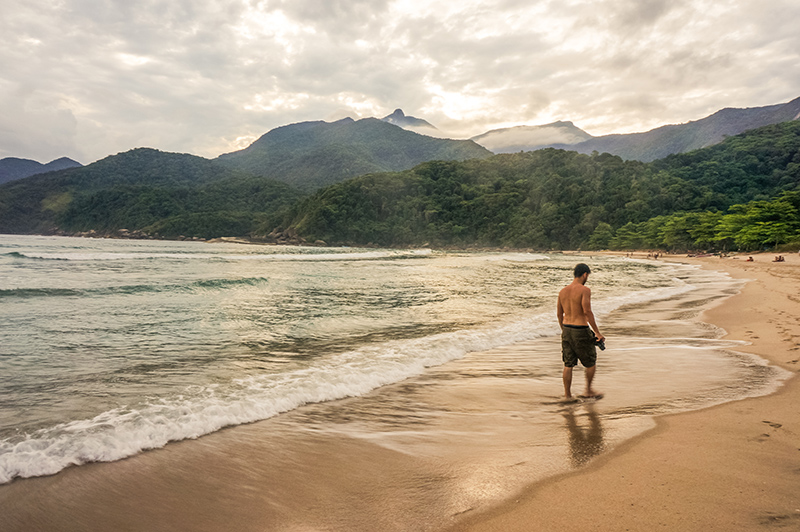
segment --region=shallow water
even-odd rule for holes
[[[73,238],[0,236],[0,481],[55,473],[72,464],[115,460],[174,441],[201,436],[225,427],[266,419],[306,404],[366,395],[372,390],[416,376],[454,394],[478,374],[483,385],[493,380],[532,399],[524,410],[549,427],[564,414],[551,404],[561,385],[553,302],[559,288],[569,281],[576,260],[591,262],[595,310],[601,319],[616,308],[641,302],[695,294],[679,300],[690,309],[737,287],[735,283],[686,267],[604,257],[582,258],[560,255],[274,247],[221,244],[95,240]],[[643,320],[612,344],[603,372],[609,387],[620,386],[626,393],[609,395],[605,417],[621,418],[694,407],[766,389],[776,376],[750,360],[726,354],[712,338],[672,338],[677,322],[671,316],[668,330],[655,319]],[[414,416],[434,427],[440,407],[411,393],[393,394],[389,386],[376,402],[367,397],[354,403],[364,409],[352,415],[325,405],[325,425],[399,450],[414,438],[384,437],[386,420],[375,414],[414,411],[404,401],[420,405]],[[537,339],[520,352],[517,347],[488,361],[469,354]],[[301,426],[314,420],[295,416]],[[648,340],[635,337],[650,328]],[[639,387],[644,367],[647,387]]]

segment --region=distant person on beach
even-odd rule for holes
[[[563,381],[566,399],[572,399],[571,388],[573,369],[579,361],[586,369],[586,389],[585,396],[597,398],[602,397],[591,386],[596,371],[596,357],[595,338],[592,331],[596,334],[598,343],[606,338],[600,333],[591,308],[591,290],[585,286],[591,270],[587,265],[582,263],[575,266],[573,282],[561,290],[558,297],[557,310],[558,321],[562,331],[562,359],[564,364]]]

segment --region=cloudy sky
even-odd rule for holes
[[[65,155],[86,164],[105,156],[141,146],[213,157],[245,146],[273,127],[300,121],[388,115],[396,108],[427,120],[457,139],[472,136],[499,127],[569,120],[593,135],[642,131],[661,125],[699,119],[724,107],[753,107],[785,102],[800,96],[800,2],[793,0],[239,0],[0,0],[0,157],[26,157],[45,162]]]

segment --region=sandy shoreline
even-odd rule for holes
[[[581,470],[534,485],[516,500],[457,524],[453,531],[529,531],[533,530],[630,531],[668,530],[707,531],[800,530],[800,380],[795,375],[775,394],[728,403],[698,411],[660,417],[656,429],[629,441]],[[800,260],[795,254],[786,254],[786,263],[771,263],[773,255],[761,254],[750,264],[741,257],[737,259],[701,258],[680,258],[684,262],[698,264],[707,269],[724,271],[736,279],[751,279],[741,293],[702,313],[701,319],[726,329],[728,338],[750,342],[738,350],[756,354],[795,374],[800,370]]]
[[[633,304],[613,312],[600,328],[616,342],[604,364],[615,367],[618,381],[598,380],[608,396],[600,403],[573,410],[551,405],[560,389],[560,361],[551,355],[559,350],[555,337],[478,353],[361,397],[309,405],[261,422],[239,426],[112,463],[88,464],[53,476],[27,479],[0,486],[0,529],[6,531],[177,530],[287,530],[541,530],[756,530],[761,526],[800,526],[800,425],[797,412],[798,379],[792,379],[775,394],[673,416],[625,418],[620,412],[644,399],[670,397],[678,383],[692,378],[685,367],[672,371],[673,383],[651,396],[668,367],[638,367],[654,347],[677,356],[677,349],[718,349],[715,332],[696,320],[698,309],[717,302],[701,319],[725,327],[732,339],[753,342],[736,350],[755,353],[794,373],[800,370],[800,297],[800,262],[793,255],[783,264],[769,264],[763,255],[754,264],[732,259],[691,259],[709,270],[727,270],[733,278],[756,279],[731,299],[712,286],[658,303]],[[532,364],[532,355],[548,358],[545,365]],[[509,503],[498,503],[510,493],[521,493]],[[681,340],[674,345],[660,343],[659,337]]]

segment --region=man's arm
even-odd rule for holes
[[[592,329],[596,334],[599,340],[603,340],[604,336],[600,333],[594,316],[591,307],[591,290],[587,287],[585,292],[582,298],[582,308],[587,321]]]
[[[562,296],[560,292],[558,297],[557,304],[557,315],[559,326],[563,331],[563,327],[564,309],[562,303]]]

